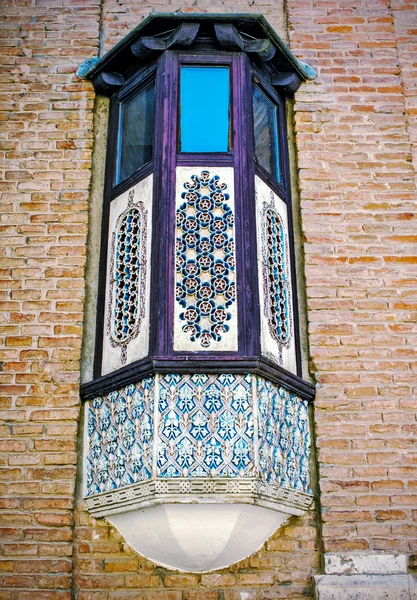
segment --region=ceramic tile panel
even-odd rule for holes
[[[252,376],[228,375],[166,375],[160,379],[159,406],[159,422],[157,472],[162,477],[245,477],[253,476],[255,472],[254,453],[254,423],[252,393]]]
[[[277,385],[251,374],[198,374],[190,375],[168,374],[150,377],[87,403],[86,484],[88,496],[107,492],[151,479],[164,480],[179,478],[187,480],[249,479],[257,478],[264,485],[310,494],[309,479],[309,460],[310,438],[307,402]]]
[[[86,486],[87,496],[116,489],[151,478],[152,472],[152,449],[154,430],[154,378],[147,378],[136,384],[132,384],[122,389],[97,398],[87,403],[86,420],[87,433],[85,466],[86,470]]]
[[[290,393],[281,386],[277,386],[266,380],[258,378],[256,394],[257,398],[259,415],[258,441],[259,445],[259,467],[261,478],[270,483],[276,483],[285,488],[293,489],[307,493],[311,493],[310,486],[309,465],[310,449],[310,435],[307,402],[294,394]]]

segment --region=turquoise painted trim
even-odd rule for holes
[[[317,78],[317,73],[313,67],[307,63],[303,61],[297,59],[297,60],[300,70],[302,70],[306,77],[306,79],[313,80]]]
[[[76,71],[76,76],[80,79],[87,79],[87,73],[96,66],[99,61],[99,57],[94,57],[87,59],[81,63],[78,67]]]

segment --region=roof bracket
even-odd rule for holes
[[[294,73],[283,72],[272,75],[271,80],[273,86],[287,93],[293,94],[297,91],[301,84],[301,80],[298,75]]]
[[[217,39],[221,46],[227,50],[236,51],[244,51],[244,43],[238,31],[233,24],[225,23],[215,23],[214,28]]]
[[[162,52],[169,49],[182,49],[191,45],[196,37],[200,26],[199,23],[182,23],[177,27],[169,37],[165,39],[155,36],[142,36],[135,42],[131,44],[130,48],[135,57],[142,59],[148,58],[150,56],[155,53]]]
[[[104,95],[108,95],[114,92],[124,84],[124,77],[120,74],[116,72],[109,72],[101,71],[93,80],[93,84],[95,89],[97,93]]]
[[[275,55],[276,49],[269,39],[258,39],[250,42],[246,42],[244,46],[244,50],[249,54],[254,54],[258,56],[262,62],[269,62]]]

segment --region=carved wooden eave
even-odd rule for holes
[[[285,43],[276,33],[262,15],[246,14],[221,15],[217,14],[169,14],[162,13],[151,15],[136,27],[100,59],[89,59],[80,65],[77,71],[77,77],[91,80],[97,93],[101,95],[110,96],[122,86],[136,70],[152,61],[166,50],[182,50],[197,51],[207,49],[247,53],[251,60],[269,70],[273,85],[290,94],[297,90],[302,81],[316,78],[316,73],[312,67],[297,59]]]

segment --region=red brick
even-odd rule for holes
[[[136,571],[138,567],[138,561],[136,557],[124,557],[119,560],[115,559],[107,560],[104,561],[104,570],[107,572],[117,572],[132,571]]]
[[[203,574],[201,578],[201,585],[209,587],[220,587],[218,588],[232,586],[236,584],[236,579],[235,575],[230,573],[224,574]]]
[[[167,587],[195,587],[198,582],[198,576],[189,574],[167,574],[164,580],[164,585]]]

